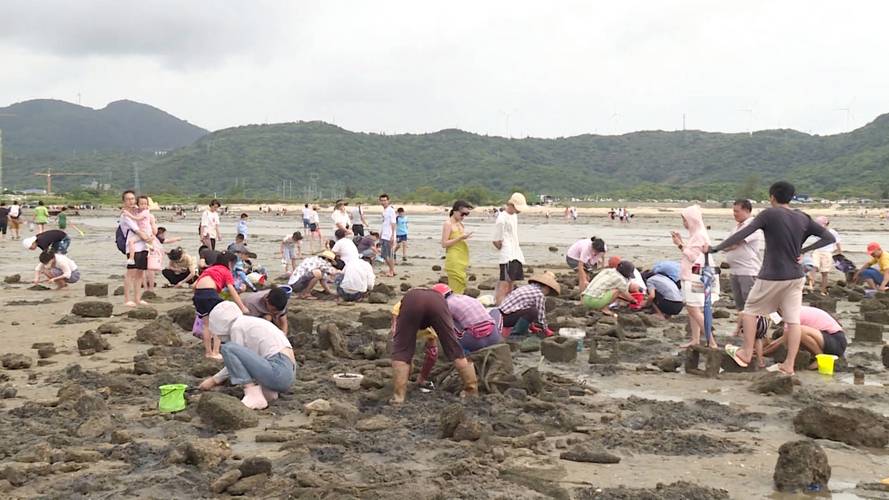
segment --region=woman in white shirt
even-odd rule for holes
[[[203,212],[200,226],[201,240],[202,244],[214,250],[216,241],[221,240],[220,223],[218,211],[221,204],[216,198],[210,202],[208,209]]]

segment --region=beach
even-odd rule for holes
[[[438,390],[428,394],[412,390],[401,408],[385,404],[392,391],[386,347],[389,311],[406,289],[431,285],[443,277],[444,253],[439,244],[444,208],[409,205],[408,262],[397,261],[397,277],[382,278],[384,303],[344,305],[328,300],[290,301],[291,336],[298,362],[294,391],[257,413],[254,426],[209,425],[207,414],[199,410],[197,384],[222,365],[203,358],[199,340],[174,322],[191,304],[190,289],[159,288],[137,319],[114,292],[122,283],[125,257],[114,247],[115,211],[92,211],[68,218],[86,233],[73,232],[69,256],[78,264],[83,280],[61,291],[30,289],[37,255],[16,241],[1,242],[0,277],[21,276],[0,286],[0,355],[21,355],[28,360],[0,370],[0,388],[13,387],[15,396],[0,400],[0,495],[7,498],[118,497],[185,498],[224,496],[239,490],[213,488],[225,473],[240,470],[232,484],[251,497],[381,498],[410,497],[499,498],[621,498],[621,488],[649,488],[653,498],[798,498],[774,492],[772,476],[780,445],[806,437],[795,431],[793,417],[810,406],[842,405],[889,415],[888,375],[881,359],[882,342],[855,342],[854,333],[862,302],[849,302],[850,292],[837,293],[836,314],[850,339],[846,365],[831,377],[800,369],[789,395],[749,390],[761,373],[724,372],[713,378],[684,373],[685,314],[665,322],[639,312],[622,315],[618,322],[576,310],[579,303],[569,292],[551,303],[550,320],[558,327],[580,327],[588,333],[578,359],[560,364],[543,359],[539,352],[512,352],[514,380],[486,378],[480,399],[463,402],[448,390],[456,381],[442,357],[433,373],[442,377]],[[519,236],[529,269],[552,271],[571,281],[564,251],[576,240],[596,236],[607,241],[609,256],[618,255],[645,270],[658,260],[678,260],[669,231],[683,231],[677,207],[638,207],[630,224],[608,220],[607,209],[581,209],[577,223],[566,222],[561,209],[536,207],[519,217]],[[889,457],[884,446],[860,446],[819,438],[832,468],[829,488],[834,498],[889,498],[889,493],[870,487],[888,475]],[[239,212],[250,211],[250,248],[276,281],[280,279],[280,239],[303,228],[298,204],[284,216],[257,213],[254,206],[232,207],[221,220],[225,246],[232,241]],[[845,255],[861,265],[867,244],[885,236],[886,222],[873,213],[865,217],[852,210],[818,209],[812,215],[828,215],[841,236]],[[491,244],[494,218],[477,209],[468,221],[471,287],[484,295],[497,273],[497,255]],[[176,219],[171,212],[157,211],[158,224],[167,228],[167,237],[183,237],[179,246],[196,255],[199,213]],[[158,385],[187,383],[188,409],[172,415],[157,412]],[[703,217],[715,242],[723,239],[734,225],[730,208],[706,208]],[[729,313],[715,322],[720,346],[731,340],[735,312],[726,291],[714,309]],[[113,304],[111,317],[86,318],[70,314],[75,304],[89,299]],[[578,449],[599,451],[619,459],[619,463],[591,463],[559,458]],[[338,372],[363,373],[363,387],[353,392],[337,389],[329,377]],[[465,439],[441,438],[445,418],[457,411]],[[107,350],[78,346],[78,340],[89,330],[107,343]],[[108,297],[85,297],[83,284],[109,284]],[[242,468],[251,458],[270,466],[249,476]],[[618,359],[590,356],[593,339],[604,353],[619,352]],[[379,229],[378,207],[368,207],[369,230]],[[329,211],[321,212],[323,236],[332,237]],[[322,398],[328,409],[306,410],[304,406]],[[865,384],[852,384],[854,368],[865,373]],[[220,392],[240,397],[239,388],[227,387]],[[50,348],[42,359],[34,345]],[[672,358],[676,371],[660,368]],[[174,310],[171,330],[163,319]]]

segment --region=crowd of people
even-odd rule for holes
[[[338,199],[330,216],[330,240],[323,237],[318,207],[306,203],[302,212],[303,231],[293,231],[280,241],[279,253],[288,284],[267,286],[269,270],[255,262],[256,254],[250,250],[249,214],[243,212],[237,219],[233,241],[223,250],[222,203],[213,199],[202,213],[197,229],[201,245],[194,257],[179,245],[166,251],[164,247],[182,239],[169,237],[151,212],[151,199],[125,190],[115,241],[125,260],[124,304],[130,308],[145,304],[142,293],[153,288],[158,271],[171,287],[191,287],[196,314],[193,333],[202,340],[205,357],[221,360],[224,367],[199,386],[207,391],[227,381],[244,386],[244,404],[251,408],[262,409],[293,384],[296,362],[288,337],[287,311],[290,300],[313,301],[326,294],[349,303],[364,300],[376,284],[378,275],[395,277],[398,250],[406,262],[409,225],[404,208],[395,209],[386,193],[377,198],[383,211],[378,232],[370,229],[363,207]],[[716,339],[705,320],[705,303],[719,298],[719,279],[701,280],[717,268],[716,256],[721,253],[729,266],[732,297],[739,316],[733,334],[740,337],[740,346],[724,345],[725,352],[743,367],[785,346],[786,360],[769,368],[793,375],[797,350],[842,356],[847,343],[841,325],[826,312],[802,305],[804,288],[820,277],[819,293],[827,293],[828,276],[834,267],[873,289],[886,290],[889,280],[889,257],[876,242],[866,247],[871,260],[858,270],[843,255],[839,235],[824,216],[815,219],[789,206],[795,188],[784,181],[770,186],[770,205],[755,216],[748,200],[737,200],[733,205],[734,228],[719,245],[713,245],[699,205],[683,208],[680,219],[686,232],[671,232],[678,259],[658,261],[643,272],[631,261],[609,254],[605,240],[595,236],[579,239],[565,249],[565,263],[576,276],[582,306],[609,316],[624,308],[648,311],[664,319],[686,311],[691,336],[681,349],[703,343],[717,348]],[[404,402],[418,336],[425,344],[425,360],[417,381],[424,390],[435,389],[428,376],[441,348],[464,382],[464,395],[477,394],[478,384],[468,353],[512,338],[553,336],[546,315],[546,297],[561,295],[561,284],[550,270],[525,277],[526,262],[519,238],[519,215],[529,208],[524,196],[515,192],[497,212],[490,244],[497,255],[499,274],[493,297],[476,298],[465,295],[470,255],[468,242],[473,236],[464,223],[475,207],[464,199],[455,201],[442,225],[440,244],[445,254],[446,284],[408,290],[392,310],[391,353],[394,388],[392,403]],[[59,219],[60,229],[45,229],[50,220],[39,204],[32,218],[38,233],[23,240],[24,247],[40,252],[33,282],[48,282],[60,289],[81,279],[77,264],[67,255],[72,241],[64,229],[70,221]],[[23,214],[17,201],[10,206],[0,204],[0,234],[9,226],[17,240]],[[765,336],[771,324],[784,324],[784,334],[775,342]]]

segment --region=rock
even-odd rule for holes
[[[149,302],[156,302],[160,300],[160,298],[154,291],[148,290],[149,291],[144,291],[141,296],[142,299]]]
[[[106,323],[99,326],[96,330],[97,333],[104,335],[116,335],[121,333],[122,331],[121,327],[113,323]]]
[[[358,421],[355,426],[356,430],[367,432],[379,431],[393,428],[396,424],[393,420],[383,415],[378,415]]]
[[[290,312],[287,314],[289,330],[291,334],[302,333],[312,334],[314,327],[314,317],[310,314],[306,312],[297,312],[299,313]]]
[[[579,445],[574,448],[560,454],[560,459],[577,462],[607,464],[615,464],[620,462],[621,458],[608,452],[601,448],[597,447],[591,447],[588,445]]]
[[[220,368],[220,362],[218,361],[205,358],[195,362],[189,367],[189,374],[197,378],[206,378],[218,372]]]
[[[160,346],[178,347],[183,345],[178,329],[168,317],[160,317],[136,331],[136,340],[142,342]]]
[[[364,327],[371,329],[389,329],[391,325],[392,316],[388,310],[377,310],[373,311],[366,311],[361,313],[358,320]]]
[[[67,462],[84,463],[93,463],[102,460],[103,456],[100,452],[93,450],[74,448],[68,448],[64,450],[63,461]]]
[[[455,441],[476,441],[481,438],[483,430],[481,423],[474,419],[464,418],[457,426],[454,431],[452,438]]]
[[[400,288],[400,289],[402,292],[406,292],[410,290],[413,287],[408,283],[401,283]]]
[[[842,442],[852,446],[863,446],[881,448],[889,444],[889,419],[871,411],[865,408],[855,408],[821,404],[814,406],[810,406],[800,411],[793,420],[795,431],[812,438],[825,439]]]
[[[577,356],[577,340],[564,337],[550,337],[543,340],[540,345],[541,352],[545,359],[551,362],[563,363],[566,362],[573,362]]]
[[[272,463],[267,457],[249,457],[242,462],[239,467],[239,471],[241,472],[241,477],[247,477],[259,474],[270,474],[272,470]]]
[[[329,413],[331,410],[331,404],[327,400],[321,399],[316,399],[304,405],[304,410],[307,414],[316,413]]]
[[[859,308],[862,313],[872,311],[880,311],[886,309],[885,303],[874,299],[867,299],[860,302]]]
[[[115,424],[111,420],[109,416],[105,415],[96,415],[88,418],[78,427],[76,433],[78,437],[92,439],[97,439],[114,429]]]
[[[114,290],[113,295],[116,296],[123,296],[125,291],[123,286],[119,286]]]
[[[239,479],[235,484],[229,487],[226,491],[229,495],[236,496],[246,495],[260,489],[265,486],[269,478],[266,473]]]
[[[464,290],[464,294],[468,296],[473,298],[477,298],[481,295],[481,291],[479,289],[475,288],[467,288]]]
[[[664,372],[675,372],[681,365],[682,367],[683,360],[681,356],[667,356],[660,359],[653,363],[657,367]]]
[[[16,353],[11,353],[0,356],[0,362],[4,368],[11,370],[24,369],[30,368],[32,366],[33,362],[32,358]]]
[[[881,356],[883,365],[885,368],[889,368],[889,345],[885,345],[882,347]]]
[[[438,265],[433,265],[431,269],[433,270],[431,271],[435,271],[437,272],[442,270],[442,266]]]
[[[107,297],[109,293],[109,287],[107,283],[88,283],[84,285],[85,292],[85,296],[103,297]]]
[[[90,354],[104,351],[110,349],[110,345],[106,339],[105,339],[99,334],[92,330],[89,330],[77,339],[77,346],[81,355],[86,355],[85,352],[89,352]]]
[[[14,387],[8,385],[0,388],[0,399],[11,399],[16,397],[17,393],[17,389]]]
[[[881,324],[864,321],[857,321],[855,325],[855,332],[854,341],[859,342],[883,342],[883,328]]]
[[[810,306],[819,308],[830,313],[836,313],[837,299],[832,297],[826,296],[822,296],[818,295],[809,300]]]
[[[558,252],[559,248],[554,246],[549,246],[548,249],[551,252]]]
[[[524,339],[519,346],[519,352],[535,352],[540,350],[541,343],[541,339],[535,335],[531,335]]]
[[[131,319],[144,320],[150,320],[154,319],[158,317],[158,312],[156,309],[149,307],[139,307],[129,311],[126,316]]]
[[[347,342],[345,336],[341,333],[337,324],[332,322],[319,325],[318,330],[318,335],[317,340],[319,348],[323,350],[330,350],[335,356],[342,357],[350,357]]]
[[[146,358],[147,359],[141,359],[134,362],[133,369],[134,374],[139,375],[149,375],[157,373],[159,371],[158,367],[155,362],[150,359]]]
[[[183,330],[191,332],[193,328],[196,314],[194,307],[190,305],[183,306],[167,311],[166,315],[170,318],[172,322],[179,326]]]
[[[112,432],[110,438],[110,442],[113,444],[124,444],[132,441],[132,436],[129,431],[120,429]]]
[[[230,487],[236,483],[241,477],[241,473],[239,469],[234,469],[225,473],[212,482],[210,486],[211,493],[219,494],[225,492]]]
[[[243,405],[239,399],[222,393],[209,392],[201,395],[197,405],[197,413],[204,423],[218,430],[225,431],[254,427],[258,425],[259,420],[257,414]]]
[[[4,279],[4,283],[9,284],[17,284],[21,282],[21,275],[19,274],[14,274],[12,275],[6,276]]]
[[[717,309],[713,311],[712,315],[713,319],[724,319],[731,318],[732,316],[730,312],[724,309]]]
[[[868,322],[884,324],[889,324],[889,310],[882,310],[878,311],[867,311],[862,313],[864,320]]]
[[[787,395],[792,394],[793,390],[793,384],[792,377],[778,372],[769,372],[760,375],[755,378],[749,388],[752,392],[764,394]]]
[[[529,368],[521,374],[522,382],[527,393],[532,395],[536,395],[542,392],[544,385],[540,372],[537,368]]]
[[[187,464],[194,465],[203,470],[210,469],[215,467],[231,457],[232,452],[227,442],[223,440],[211,439],[203,439],[198,438],[189,440],[183,447],[182,450]]]
[[[110,317],[113,312],[113,306],[111,303],[99,301],[82,301],[74,304],[72,308],[71,313],[76,316],[92,318]]]
[[[831,474],[831,470],[826,453],[818,444],[810,440],[798,440],[784,443],[778,450],[779,454],[773,476],[775,488],[780,491],[819,491],[826,490]]]
[[[371,292],[368,296],[368,303],[375,304],[384,304],[388,303],[389,299],[387,295],[377,292]]]
[[[487,291],[494,290],[497,284],[498,280],[495,278],[489,278],[484,281],[480,282],[477,287],[478,289]]]
[[[440,426],[440,434],[441,438],[448,438],[453,437],[457,428],[465,418],[465,414],[463,404],[455,403],[446,407],[439,418]]]
[[[394,287],[390,286],[385,283],[379,282],[373,287],[370,291],[374,293],[381,293],[389,297],[395,297],[396,293]]]

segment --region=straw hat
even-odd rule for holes
[[[335,261],[336,257],[335,253],[329,250],[324,250],[326,251],[321,252],[320,257],[330,261]]]
[[[560,286],[556,279],[555,275],[549,271],[543,271],[543,272],[531,276],[528,280],[529,283],[537,283],[548,287],[554,291],[556,295],[560,295]]]
[[[507,202],[508,205],[513,205],[516,211],[521,212],[527,209],[528,207],[526,199],[524,195],[517,192],[513,193]]]

